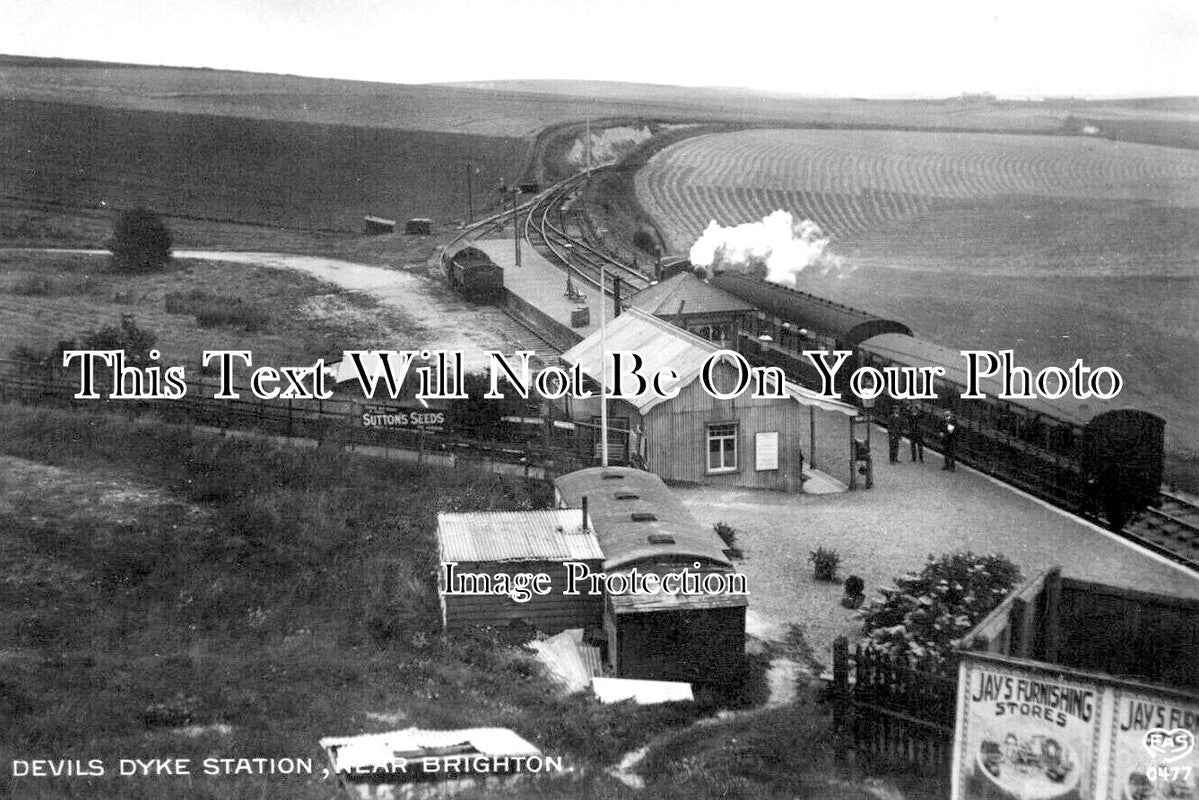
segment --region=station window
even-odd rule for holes
[[[708,473],[716,473],[736,471],[738,467],[737,456],[737,426],[734,422],[708,425]]]

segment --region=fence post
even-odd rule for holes
[[[1043,648],[1042,660],[1056,663],[1060,644],[1060,620],[1062,584],[1061,567],[1053,567],[1047,576],[1044,590],[1045,594],[1045,610]]]
[[[843,636],[838,636],[833,643],[833,728],[835,743],[834,751],[838,759],[844,759],[845,732],[849,697],[848,674],[848,640]]]

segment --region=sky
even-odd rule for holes
[[[1003,97],[1199,95],[1199,0],[908,0],[758,0],[671,2],[662,0],[3,0],[0,53],[244,70],[402,83],[417,83],[542,78],[588,79],[698,86],[731,86],[823,96],[945,96],[988,91]]]

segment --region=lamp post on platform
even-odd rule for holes
[[[601,393],[600,398],[601,420],[601,465],[606,468],[609,464],[608,432],[607,415],[607,372],[606,349],[606,312],[605,275],[604,260],[600,259],[600,268],[599,293],[600,305],[599,312],[600,316],[601,370]]]

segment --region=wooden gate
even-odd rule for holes
[[[932,660],[893,656],[881,651],[859,645],[851,653],[846,639],[840,636],[834,644],[834,725],[842,745],[851,749],[860,759],[883,766],[903,768],[948,783],[951,769],[957,693],[957,661],[941,665]]]

